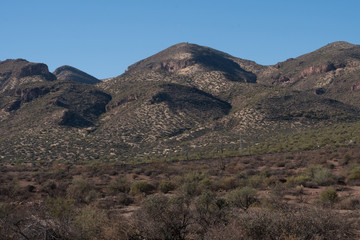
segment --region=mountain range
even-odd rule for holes
[[[115,161],[150,160],[154,158],[183,159],[214,157],[228,154],[237,155],[288,150],[291,144],[299,150],[330,145],[355,144],[359,141],[353,133],[359,127],[360,97],[360,46],[344,42],[334,42],[310,53],[269,66],[260,65],[252,61],[239,58],[211,48],[189,43],[177,44],[128,67],[127,71],[119,76],[102,81],[72,66],[63,66],[50,73],[46,64],[29,62],[22,59],[0,61],[0,158],[4,161],[86,161],[96,159],[104,161]],[[328,132],[337,133],[336,139]],[[306,133],[307,138],[301,138]]]

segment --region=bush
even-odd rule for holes
[[[218,187],[221,189],[228,190],[233,189],[237,187],[237,179],[233,177],[228,177],[224,178],[221,178],[218,183]]]
[[[250,209],[250,210],[238,215],[234,220],[225,226],[220,225],[209,230],[204,239],[215,240],[220,240],[224,239],[235,240],[277,239],[330,239],[334,240],[351,239],[356,239],[351,231],[351,225],[346,218],[330,210],[325,211],[317,209],[287,209],[279,211],[256,209]]]
[[[107,221],[106,214],[102,211],[91,206],[87,206],[87,207],[81,209],[79,213],[74,219],[73,221],[76,228],[76,232],[78,236],[79,239],[100,239],[103,234],[103,228],[107,225],[106,223]]]
[[[317,185],[323,186],[327,186],[336,183],[336,176],[333,175],[330,170],[320,165],[310,165],[305,171],[305,172],[300,175],[296,177],[292,176],[287,179],[287,184],[292,186],[297,185],[301,185],[309,187],[317,187]]]
[[[335,203],[338,197],[336,189],[332,187],[329,187],[320,193],[319,200],[320,198],[321,203],[326,204],[326,205],[329,204],[331,205]]]
[[[190,224],[190,214],[189,207],[186,201],[182,198],[175,197],[170,199],[160,193],[155,195],[151,195],[146,198],[143,205],[140,210],[136,213],[135,217],[139,234],[140,234],[139,239],[186,239],[186,235],[188,234],[188,227]]]
[[[245,210],[249,208],[250,206],[256,202],[257,202],[257,197],[256,199],[257,192],[255,189],[246,186],[246,187],[236,189],[228,193],[227,198],[231,206],[241,208]]]
[[[98,193],[95,189],[93,185],[89,182],[83,179],[74,179],[71,185],[68,187],[67,192],[68,197],[74,199],[76,202],[81,203],[89,203],[93,201],[97,198],[99,194]]]
[[[148,181],[142,180],[144,181],[138,181],[133,183],[130,190],[130,194],[135,195],[142,193],[144,194],[148,194],[152,191],[154,190],[154,186],[147,182]]]
[[[226,224],[228,215],[228,206],[225,200],[221,198],[217,198],[213,192],[206,191],[201,194],[195,201],[196,213],[197,218],[196,221],[200,226],[202,232],[206,232],[208,228],[218,224],[222,224],[222,225]]]
[[[163,180],[159,185],[159,190],[164,193],[168,193],[169,191],[173,191],[175,189],[175,185],[171,182],[166,180]]]
[[[51,216],[52,217],[58,219],[68,219],[73,214],[74,206],[74,201],[71,199],[66,199],[62,197],[50,198],[49,196],[46,200],[46,204],[48,211]]]
[[[356,164],[356,165],[351,166],[348,172],[349,172],[348,175],[348,180],[353,181],[355,181],[360,180],[360,165]]]
[[[313,178],[316,183],[321,186],[328,186],[333,184],[336,183],[336,177],[332,174],[330,170],[326,168],[319,168],[314,172],[314,176]]]
[[[116,194],[121,192],[122,193],[128,193],[130,190],[130,182],[125,178],[117,178],[114,182],[110,183],[108,187],[108,192],[111,194]]]

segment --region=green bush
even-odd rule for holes
[[[87,207],[81,209],[77,216],[75,217],[73,221],[74,225],[76,228],[76,235],[77,233],[79,239],[100,239],[103,234],[103,229],[106,225],[107,217],[106,219],[106,214],[102,211],[98,209],[91,206],[87,206]]]
[[[314,176],[313,179],[318,185],[323,186],[328,186],[333,184],[336,183],[336,177],[332,174],[330,170],[326,168],[319,168],[314,172]]]
[[[165,180],[163,180],[159,185],[159,190],[164,193],[168,193],[169,191],[173,191],[175,188],[175,184],[169,181]]]
[[[154,191],[154,186],[147,182],[148,181],[143,180],[142,181],[138,181],[133,183],[130,190],[130,194],[135,195],[142,193],[145,194],[149,194],[153,189]]]
[[[326,204],[334,204],[336,201],[338,197],[336,189],[332,187],[329,187],[321,192],[319,198],[321,202],[321,203]]]
[[[295,177],[293,176],[287,178],[287,184],[291,186],[300,185],[307,186],[311,186],[313,187],[317,185],[324,186],[328,186],[332,184],[336,183],[336,176],[332,174],[330,170],[320,165],[309,165],[307,169],[301,174],[300,175]]]
[[[257,202],[257,191],[253,188],[247,186],[242,188],[238,188],[232,191],[227,194],[227,199],[231,206],[241,208],[245,210],[249,208],[250,206],[256,202]]]
[[[351,166],[349,170],[348,179],[348,180],[352,181],[356,180],[360,180],[360,165],[356,164],[356,165]]]

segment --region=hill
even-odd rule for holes
[[[70,66],[64,65],[66,66],[62,66],[56,69],[53,73],[59,80],[70,80],[76,82],[84,83],[89,84],[96,84],[102,81],[76,68]]]
[[[17,59],[13,60],[9,59],[4,61],[0,61],[0,93],[8,89],[12,89],[21,84],[30,82],[43,81],[52,81],[56,79],[54,75],[49,72],[48,68],[45,64],[39,63],[32,63],[27,61],[23,59]]]
[[[341,42],[337,42],[305,55],[271,66],[262,66],[252,61],[238,58],[214,49],[193,44],[181,43],[170,47],[152,56],[131,65],[124,74],[98,83],[89,75],[69,66],[59,67],[53,74],[39,71],[27,75],[26,82],[18,73],[23,65],[31,64],[24,60],[8,60],[8,66],[17,61],[20,67],[2,67],[12,70],[6,79],[19,79],[11,88],[6,86],[0,95],[1,151],[2,158],[11,161],[18,159],[43,159],[47,161],[58,159],[73,161],[95,159],[118,161],[141,160],[155,158],[200,158],[225,154],[236,155],[254,151],[274,151],[265,147],[267,143],[278,143],[283,146],[276,151],[287,148],[286,140],[303,132],[320,131],[328,133],[330,128],[336,128],[340,126],[357,126],[359,119],[359,104],[357,90],[353,85],[357,83],[358,60],[359,46]],[[338,144],[347,144],[350,140],[344,137]],[[325,145],[330,141],[321,140]],[[330,76],[332,80],[324,81]],[[80,84],[84,82],[92,84]]]

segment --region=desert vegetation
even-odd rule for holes
[[[0,239],[358,239],[359,232],[360,189],[358,185],[360,178],[360,151],[355,147],[339,147],[311,151],[200,160],[176,161],[154,161],[150,163],[132,164],[122,164],[91,162],[81,164],[65,163],[34,163],[0,164]]]

